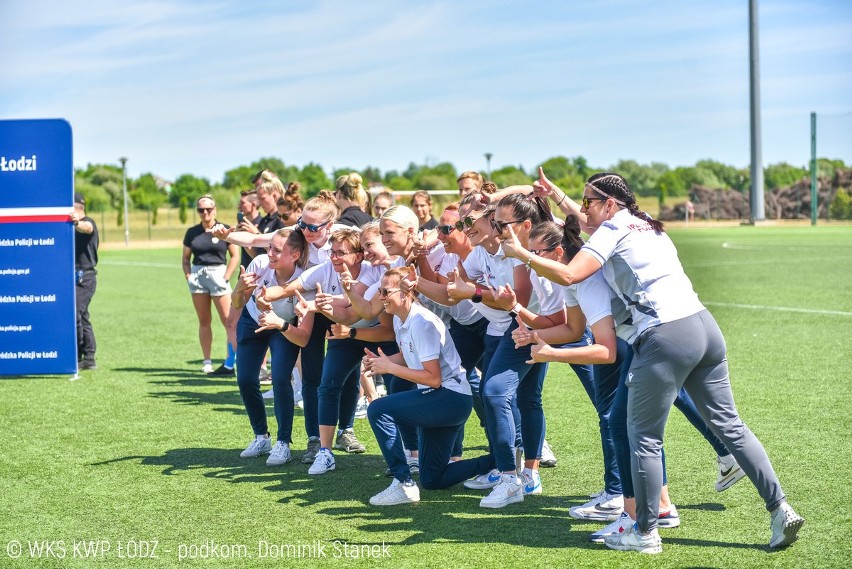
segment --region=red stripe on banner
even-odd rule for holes
[[[70,216],[66,214],[60,215],[34,215],[12,216],[0,216],[0,223],[22,223],[45,222],[70,222]]]

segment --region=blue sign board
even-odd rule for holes
[[[73,374],[77,372],[74,266],[74,229],[69,219],[73,204],[73,168],[71,127],[65,120],[0,120],[0,375]]]

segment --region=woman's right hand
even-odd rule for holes
[[[221,240],[226,240],[227,238],[234,229],[230,227],[226,227],[224,224],[218,223],[212,227],[206,230],[207,233],[210,233],[215,237]]]
[[[258,275],[253,272],[245,272],[245,268],[241,265],[239,266],[240,272],[235,292],[244,292],[248,290],[252,290],[256,288],[258,279]]]

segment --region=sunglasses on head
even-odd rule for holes
[[[297,226],[302,229],[307,230],[311,232],[317,232],[323,227],[330,223],[330,220],[318,225],[305,223],[300,216],[297,222]]]
[[[456,225],[439,225],[436,229],[442,234],[446,236],[450,234],[453,231],[457,229],[457,225],[458,223],[457,221]]]
[[[592,201],[605,201],[609,198],[595,197],[583,196],[582,199],[582,207],[586,209],[588,209],[589,208]]]
[[[215,208],[215,207],[206,208],[202,207],[198,207],[197,210],[198,213],[208,213],[212,212]]]

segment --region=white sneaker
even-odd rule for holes
[[[321,449],[316,455],[315,459],[308,471],[308,474],[313,475],[320,475],[332,470],[335,470],[335,460],[333,455],[329,449]]]
[[[806,521],[794,511],[786,502],[782,502],[778,508],[771,513],[771,524],[772,536],[769,544],[770,548],[782,548],[790,545],[797,540],[797,533],[804,523]]]
[[[267,435],[257,435],[240,455],[241,458],[251,458],[259,456],[261,454],[265,454],[271,451],[272,447],[270,439]]]
[[[745,472],[740,467],[733,455],[728,455],[724,457],[717,457],[718,476],[715,485],[716,492],[721,492],[729,488],[745,476]]]
[[[590,535],[590,541],[596,543],[604,543],[604,539],[608,536],[615,534],[622,534],[627,528],[632,526],[635,522],[626,512],[622,512],[621,516],[615,521],[606,526],[602,529],[595,532]]]
[[[371,505],[385,506],[419,502],[420,498],[419,487],[412,481],[402,483],[395,479],[391,482],[389,487],[369,499]]]
[[[356,408],[355,415],[354,415],[356,419],[363,419],[367,417],[367,411],[369,403],[366,397],[362,396],[359,400],[358,404]]]
[[[557,464],[557,459],[554,454],[547,440],[544,440],[542,450],[542,455],[540,459],[540,467],[555,467]]]
[[[633,524],[620,533],[611,535],[604,538],[605,545],[611,549],[626,551],[637,551],[641,553],[654,554],[662,553],[662,546],[660,537],[656,528],[644,535],[640,534],[635,524]]]
[[[269,400],[274,399],[274,391],[273,389],[269,389],[269,390],[265,392],[261,395],[264,400]]]
[[[523,491],[524,495],[540,495],[542,491],[541,479],[538,471],[527,470],[522,471]]]
[[[291,460],[291,451],[288,443],[281,441],[277,441],[275,445],[272,449],[266,463],[267,466],[277,466],[285,464]]]
[[[572,518],[580,520],[601,521],[614,521],[618,520],[624,509],[624,502],[622,494],[614,495],[604,492],[599,496],[580,506],[574,506],[569,509],[569,514]]]
[[[659,511],[657,525],[660,528],[674,528],[680,526],[681,522],[678,512],[674,504],[671,504],[669,510],[665,512]]]
[[[480,500],[480,506],[486,508],[501,508],[513,503],[522,502],[524,497],[523,484],[521,480],[514,474],[502,474],[500,482],[494,487],[491,493]]]
[[[469,480],[464,481],[463,485],[467,488],[472,489],[490,489],[495,487],[501,480],[501,473],[496,469],[492,469],[489,473],[478,476]]]
[[[205,360],[202,367],[201,371],[206,374],[212,373],[214,370],[212,363],[210,360]]]

